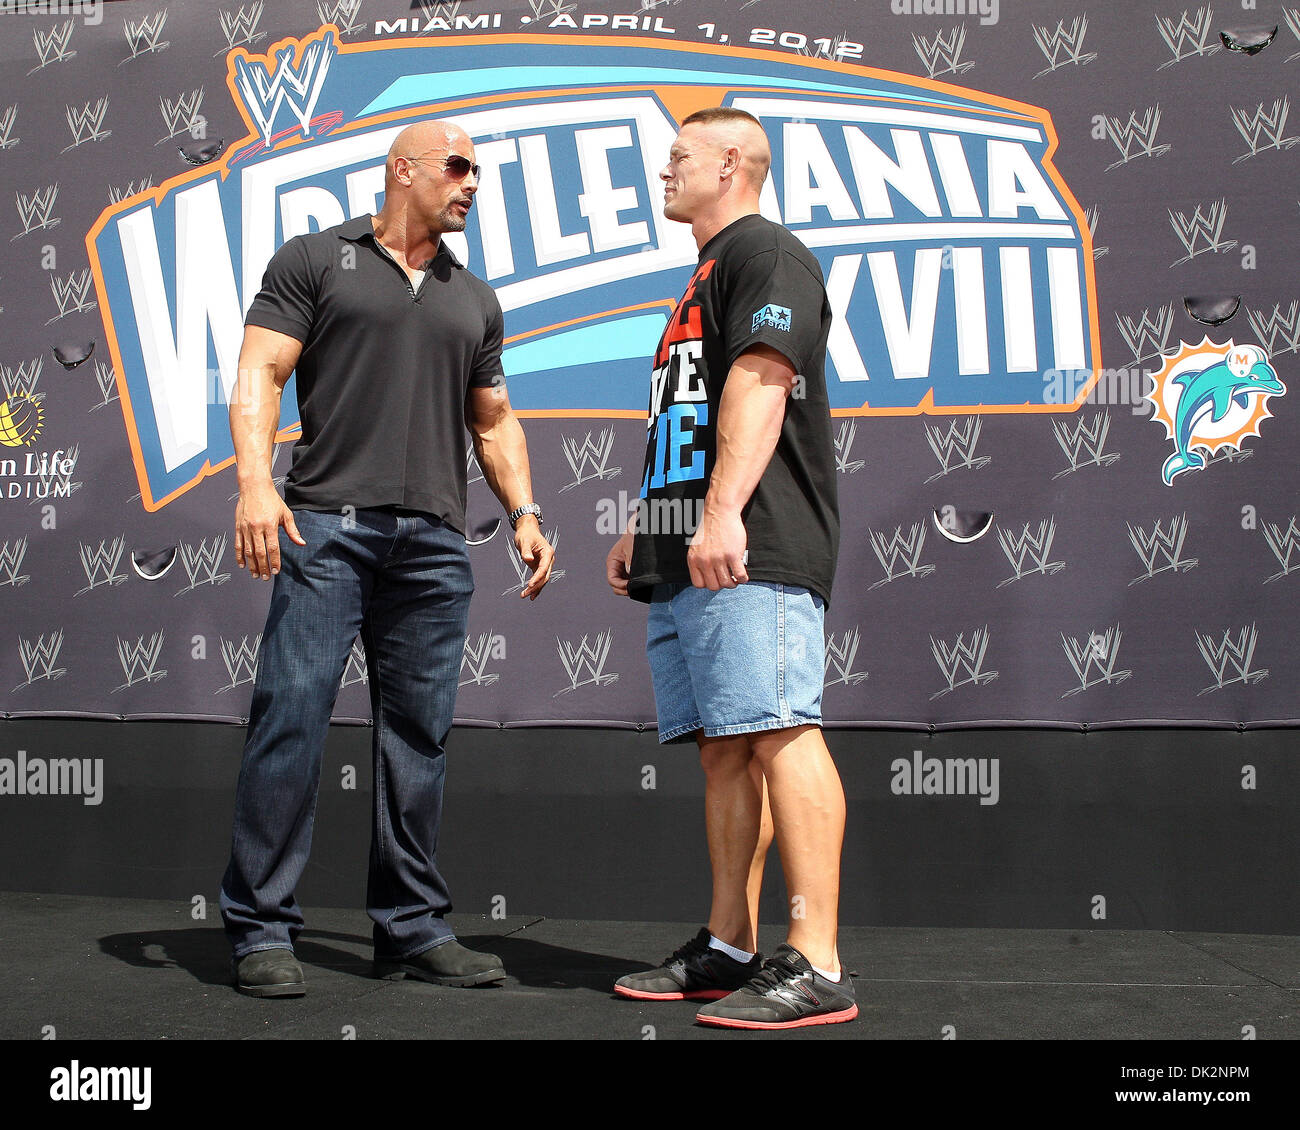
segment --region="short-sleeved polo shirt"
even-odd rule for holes
[[[295,372],[302,431],[285,484],[285,502],[292,508],[326,510],[396,506],[433,514],[463,534],[465,526],[467,446],[465,406],[468,389],[501,383],[502,311],[492,288],[463,267],[444,243],[416,289],[398,263],[377,243],[369,214],[317,233],[303,234],[284,243],[268,264],[261,289],[248,310],[245,322],[287,334],[304,344]]]

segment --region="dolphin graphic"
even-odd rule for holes
[[[1203,468],[1206,464],[1205,456],[1189,449],[1197,425],[1208,416],[1211,422],[1218,422],[1228,413],[1234,402],[1241,407],[1247,407],[1249,393],[1282,394],[1285,389],[1263,350],[1256,346],[1240,346],[1230,350],[1223,360],[1203,370],[1182,372],[1172,380],[1181,387],[1174,420],[1175,453],[1166,460],[1162,468],[1164,485],[1170,485],[1176,476],[1187,471]]]

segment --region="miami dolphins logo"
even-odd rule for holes
[[[1167,437],[1174,441],[1175,451],[1162,466],[1162,479],[1168,487],[1179,474],[1204,468],[1209,457],[1221,450],[1239,451],[1244,438],[1261,435],[1258,429],[1261,420],[1273,417],[1266,403],[1270,397],[1284,394],[1286,390],[1263,349],[1256,345],[1216,344],[1207,337],[1197,347],[1181,342],[1177,353],[1163,356],[1164,364],[1154,375],[1154,388],[1145,396],[1154,406],[1154,418],[1166,426]]]

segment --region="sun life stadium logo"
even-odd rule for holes
[[[836,415],[1076,411],[1101,371],[1092,239],[1084,213],[1053,164],[1056,132],[1045,110],[928,79],[761,50],[546,34],[390,39],[353,47],[330,24],[305,37],[228,51],[226,85],[248,128],[217,160],[109,205],[86,239],[144,506],[154,511],[234,461],[228,421],[246,312],[272,255],[288,239],[379,210],[386,151],[406,123],[450,116],[473,138],[482,175],[465,231],[444,237],[455,254],[495,289],[506,317],[503,363],[515,408],[524,416],[644,418],[651,357],[697,254],[687,226],[664,218],[659,173],[683,116],[709,103],[734,106],[758,117],[773,144],[773,166],[761,198],[762,213],[792,230],[820,261],[834,316],[827,352],[827,392]],[[1079,374],[1072,403],[1049,403],[1041,373],[1053,369]],[[293,388],[283,398],[276,439],[298,436],[297,398]],[[789,328],[780,309],[758,311],[765,324]]]
[[[1161,472],[1164,484],[1170,487],[1179,475],[1205,468],[1210,458],[1220,451],[1239,452],[1246,437],[1260,436],[1259,424],[1272,416],[1267,400],[1286,392],[1264,349],[1256,345],[1212,342],[1207,335],[1198,346],[1180,342],[1178,351],[1164,356],[1162,368],[1154,374],[1154,385],[1147,395],[1154,407],[1154,418],[1165,426],[1167,438],[1173,440],[1176,451],[1165,460]]]

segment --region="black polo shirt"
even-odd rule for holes
[[[304,343],[295,372],[302,431],[285,484],[285,500],[291,508],[322,510],[399,506],[433,514],[463,534],[465,526],[467,444],[465,405],[468,388],[490,386],[504,380],[500,357],[503,333],[502,311],[491,286],[466,271],[442,242],[418,289],[375,239],[369,214],[320,232],[297,236],[283,244],[268,264],[261,289],[248,311],[245,323],[279,331]]]

